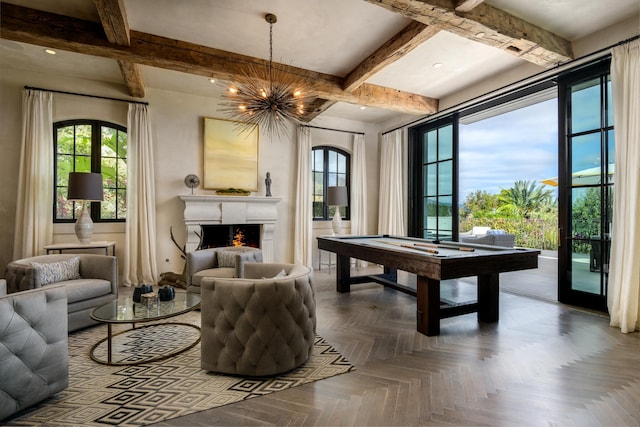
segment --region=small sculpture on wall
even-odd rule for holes
[[[272,181],[270,176],[270,172],[267,172],[266,175],[265,183],[266,187],[266,197],[270,197],[272,196],[271,191],[271,183]]]

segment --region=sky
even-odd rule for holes
[[[557,99],[553,99],[467,125],[459,124],[459,203],[464,202],[468,194],[478,190],[483,190],[490,194],[498,194],[502,188],[511,188],[516,180],[524,180],[535,181],[542,185],[541,180],[558,176],[557,109]],[[545,188],[554,188],[545,185]]]

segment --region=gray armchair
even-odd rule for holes
[[[291,264],[245,263],[245,278],[204,278],[202,282],[201,325],[201,367],[205,370],[237,375],[258,376],[274,375],[288,371],[305,363],[311,356],[314,344],[316,323],[315,300],[311,269],[307,266]]]
[[[7,266],[5,274],[9,293],[49,286],[53,284],[63,284],[66,291],[68,304],[68,330],[71,332],[98,323],[90,318],[90,314],[93,309],[117,298],[118,292],[118,279],[117,258],[112,256],[89,254],[53,254],[27,258],[10,262]],[[76,257],[80,260],[74,273],[69,266]]]
[[[68,387],[68,374],[67,301],[64,285],[53,285],[42,288],[4,295],[7,283],[0,279],[0,421]]]
[[[200,294],[202,279],[206,277],[235,278],[244,277],[244,265],[248,262],[263,262],[262,252],[260,249],[246,246],[231,246],[229,247],[219,247],[200,250],[187,253],[186,270],[187,291]]]

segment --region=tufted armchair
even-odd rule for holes
[[[68,361],[67,300],[64,286],[56,285],[6,295],[6,282],[0,279],[0,421],[68,387]]]
[[[187,253],[186,270],[187,291],[200,294],[201,290],[201,283],[204,277],[235,278],[243,277],[244,273],[244,265],[248,262],[263,262],[262,251],[258,248],[243,246],[230,246],[228,247],[219,247],[200,250]]]
[[[312,354],[315,337],[316,320],[315,311],[315,299],[311,269],[303,265],[281,264],[246,263],[245,268],[245,278],[206,278],[202,280],[201,325],[201,367],[205,370],[230,374],[253,376],[267,376],[285,372],[304,364]]]

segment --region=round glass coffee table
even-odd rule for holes
[[[170,301],[161,301],[154,299],[149,304],[143,303],[134,303],[132,297],[121,297],[94,309],[91,314],[91,318],[99,322],[107,324],[107,337],[92,346],[90,353],[91,358],[98,363],[109,365],[135,365],[164,359],[181,353],[195,346],[200,340],[200,328],[194,324],[178,322],[163,322],[163,320],[183,314],[196,309],[200,307],[200,295],[188,292],[176,292],[175,298]],[[112,329],[114,324],[128,324],[132,324],[132,328],[114,333]],[[114,346],[120,358],[114,361]],[[136,324],[156,322],[137,328]],[[114,345],[114,337],[119,337],[117,345]]]

